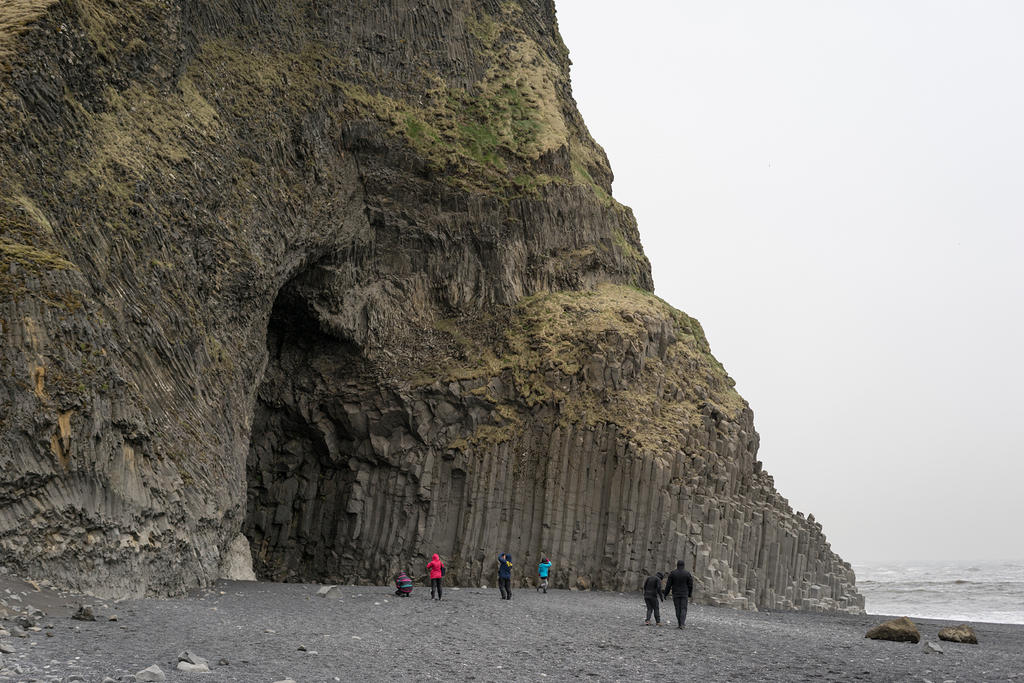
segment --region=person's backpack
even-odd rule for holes
[[[443,562],[442,564],[441,562],[441,573],[442,577],[444,577],[446,572],[446,567]]]

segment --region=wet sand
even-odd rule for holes
[[[30,604],[47,613],[25,637],[0,636],[0,643],[15,652],[0,655],[0,681],[132,681],[132,674],[156,663],[171,681],[270,683],[290,678],[298,683],[363,680],[544,680],[843,681],[1024,681],[1024,626],[974,623],[980,645],[940,643],[945,654],[925,654],[922,646],[950,623],[915,619],[923,637],[920,644],[865,640],[865,631],[888,617],[735,611],[691,604],[686,630],[676,630],[671,600],[662,604],[664,627],[643,626],[644,604],[639,594],[516,589],[512,601],[500,601],[497,589],[446,589],[443,602],[430,601],[428,589],[418,585],[409,599],[397,598],[389,587],[340,587],[341,598],[317,596],[318,585],[226,582],[187,598],[129,600],[116,603],[93,599],[97,622],[71,620],[78,598],[11,584],[0,583],[0,598],[20,607]],[[209,660],[212,673],[201,674],[176,671],[177,653],[188,649]],[[0,622],[0,629],[17,628],[13,615]]]

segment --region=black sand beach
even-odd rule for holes
[[[13,652],[0,655],[0,681],[132,681],[135,673],[156,663],[170,681],[211,681],[265,683],[291,679],[299,683],[361,680],[631,680],[756,681],[854,680],[871,681],[1024,681],[1024,626],[974,623],[980,645],[941,644],[944,654],[925,654],[924,641],[935,641],[944,622],[916,620],[922,635],[921,645],[865,640],[864,633],[884,617],[751,612],[692,605],[686,630],[676,630],[670,601],[663,603],[663,627],[643,626],[643,603],[638,594],[552,590],[544,596],[531,588],[515,590],[513,601],[500,601],[497,589],[448,589],[442,602],[431,602],[428,590],[418,585],[410,599],[396,598],[388,587],[340,587],[341,597],[318,597],[318,585],[227,582],[188,598],[95,602],[96,622],[71,620],[75,600],[15,584],[7,579],[0,595],[9,604],[35,607],[47,613],[21,638],[13,615],[0,623],[12,635],[0,637],[0,644]],[[176,671],[177,653],[188,649],[209,660],[212,673],[201,674]]]

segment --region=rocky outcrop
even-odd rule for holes
[[[872,628],[866,633],[865,637],[870,639],[917,643],[920,641],[920,634],[916,626],[913,621],[906,617],[899,617],[901,618],[889,620]]]
[[[512,551],[522,580],[542,552],[554,560],[553,585],[633,589],[646,573],[686,558],[700,583],[699,600],[748,608],[860,610],[852,570],[828,547],[819,524],[792,511],[758,461],[752,413],[710,351],[699,324],[656,298],[631,211],[611,200],[608,161],[587,132],[570,96],[567,52],[557,33],[551,1],[491,2],[295,3],[243,0],[111,3],[26,1],[0,28],[0,54],[13,55],[0,79],[0,256],[0,400],[0,548],[10,569],[103,594],[170,594],[211,581],[232,566],[239,530],[248,538],[257,575],[279,580],[384,582],[402,567],[418,574],[433,551],[448,559],[453,582],[489,581],[498,551]]]
[[[971,644],[978,644],[976,633],[970,626],[961,623],[961,625],[950,627],[945,627],[939,630],[938,635],[939,639],[944,641]]]

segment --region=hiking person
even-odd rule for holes
[[[643,595],[646,606],[646,612],[645,625],[649,626],[651,624],[650,620],[653,612],[657,626],[661,626],[660,611],[660,602],[665,599],[665,595],[663,591],[661,582],[664,576],[661,572],[657,572],[655,575],[646,577],[643,587]]]
[[[545,555],[538,565],[539,583],[537,589],[538,591],[542,590],[546,595],[548,584],[548,580],[551,563]]]
[[[501,553],[498,558],[498,579],[499,589],[501,593],[501,598],[511,600],[511,577],[512,559],[510,554],[506,553]]]
[[[445,572],[445,566],[441,561],[438,554],[434,553],[432,559],[427,565],[431,583],[431,599],[433,600],[436,592],[437,600],[441,601],[442,589],[442,578]]]
[[[406,572],[402,571],[395,576],[395,582],[396,588],[395,595],[402,597],[409,597],[413,588],[413,582]]]
[[[684,628],[687,614],[688,600],[692,597],[693,589],[693,578],[690,572],[685,569],[685,564],[683,560],[678,560],[676,569],[669,574],[665,588],[665,594],[672,593],[679,630]]]

